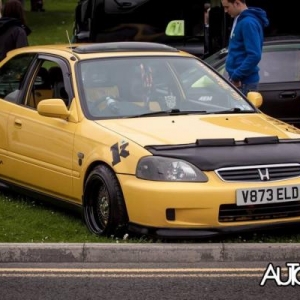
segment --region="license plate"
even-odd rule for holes
[[[284,203],[282,202],[299,201],[300,199],[300,185],[295,185],[291,186],[269,187],[265,187],[253,189],[238,189],[236,193],[236,202],[237,206],[256,205],[263,204]]]

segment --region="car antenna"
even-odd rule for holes
[[[68,41],[69,44],[72,51],[73,53],[73,50],[72,43],[71,43],[69,35],[68,30],[66,30],[66,34]]]

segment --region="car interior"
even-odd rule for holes
[[[57,65],[48,68],[43,66],[41,66],[38,72],[33,85],[29,100],[27,105],[36,109],[38,104],[41,100],[55,98],[63,99],[67,106],[68,104],[69,98],[64,86],[63,75],[61,68]],[[43,65],[48,65],[44,63]]]

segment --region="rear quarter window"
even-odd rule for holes
[[[296,49],[290,49],[292,50],[280,51],[268,52],[264,52],[260,64],[259,62],[260,72],[260,83],[291,82],[300,81],[300,50]]]

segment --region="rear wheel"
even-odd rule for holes
[[[90,231],[98,235],[119,235],[124,234],[128,220],[127,213],[123,196],[119,183],[113,171],[104,165],[99,165],[93,169],[93,170],[89,175],[86,182],[84,192],[84,219],[87,226]]]

